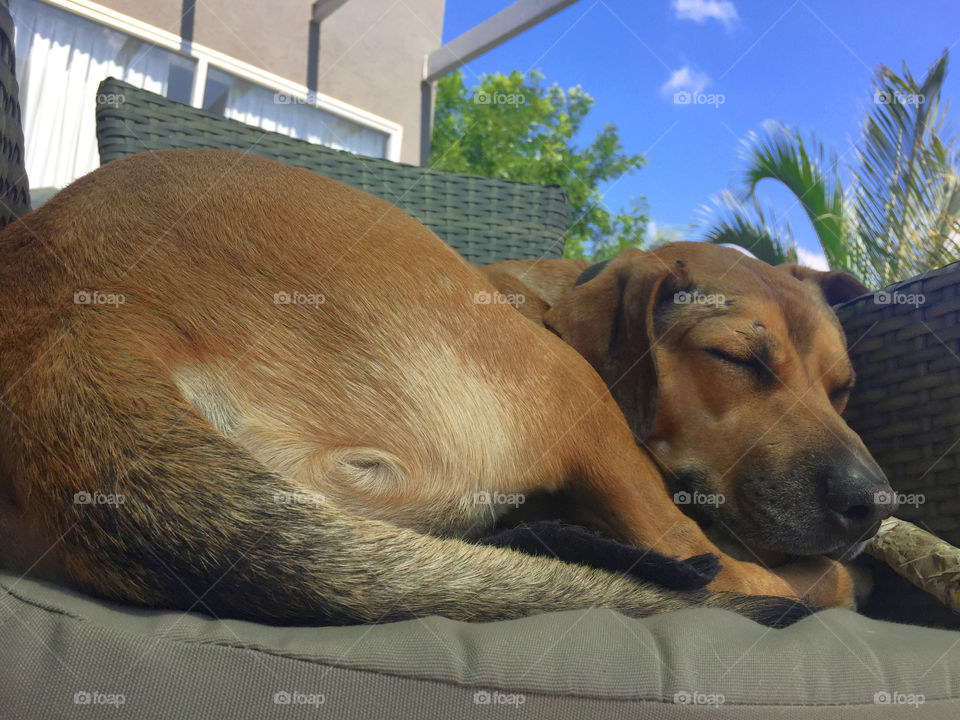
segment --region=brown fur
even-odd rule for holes
[[[495,288],[420,224],[391,205],[334,181],[269,160],[220,151],[166,151],[121,159],[81,179],[0,235],[0,558],[5,566],[69,582],[99,595],[155,607],[191,608],[269,622],[372,621],[438,613],[461,619],[492,619],[598,605],[641,615],[705,602],[767,618],[779,602],[740,594],[797,596],[787,581],[755,564],[727,558],[711,593],[674,593],[591,569],[463,542],[492,525],[501,509],[471,502],[475,493],[566,492],[612,536],[681,557],[719,550],[669,499],[657,467],[635,444],[629,427],[600,376],[564,341],[524,320],[505,304],[477,304],[475,297]],[[828,576],[808,598],[850,600],[842,578]],[[84,290],[112,295],[118,304],[77,304],[74,294]],[[123,504],[78,504],[75,493],[123,496]],[[277,304],[276,293],[301,293],[308,304]]]

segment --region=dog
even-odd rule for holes
[[[647,251],[632,250],[591,266],[567,260],[501,262],[480,268],[488,279],[513,293],[530,293],[524,304],[527,318],[553,331],[581,353],[603,377],[625,415],[636,438],[658,464],[676,500],[728,553],[774,565],[796,556],[826,555],[847,561],[858,556],[883,520],[895,510],[886,478],[861,441],[841,417],[855,380],[844,333],[829,306],[869,292],[858,280],[843,271],[819,271],[795,265],[773,267],[732,249],[706,243],[678,242]],[[656,285],[671,274],[685,277],[682,283],[657,292]],[[645,312],[637,308],[649,294],[657,297]]]
[[[640,447],[602,376],[568,343],[502,304],[475,301],[496,288],[426,228],[394,206],[341,183],[270,160],[224,150],[148,152],[112,162],[80,179],[0,234],[0,564],[113,600],[281,624],[376,622],[439,614],[460,620],[495,620],[574,608],[607,607],[635,616],[699,605],[729,608],[769,624],[781,624],[796,598],[818,606],[851,604],[853,587],[841,564],[820,559],[773,570],[725,555],[671,500],[658,467]],[[562,494],[610,538],[683,558],[713,552],[723,568],[705,591],[676,592],[597,569],[473,543],[509,509],[486,498]],[[632,285],[624,321],[633,322],[684,277],[669,267],[653,281]],[[576,320],[562,323],[555,304],[547,315],[574,341]]]

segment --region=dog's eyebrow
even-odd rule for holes
[[[742,330],[738,329],[733,332],[739,336],[745,346],[753,356],[766,366],[772,365],[774,354],[777,344],[774,339],[766,335],[750,334]],[[754,322],[750,327],[765,330],[765,326],[758,322]]]
[[[664,331],[664,325],[675,329],[680,340],[684,337],[702,322],[707,320],[732,314],[735,309],[733,300],[727,300],[724,305],[716,305],[712,306],[704,305],[679,305],[672,303],[666,303],[656,309],[654,319],[655,331],[658,336]]]

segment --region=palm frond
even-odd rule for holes
[[[828,154],[821,142],[811,138],[810,149],[798,132],[779,124],[768,124],[762,134],[751,133],[746,140],[746,164],[743,178],[744,198],[754,198],[759,182],[769,179],[779,181],[792,192],[813,226],[831,268],[848,269],[847,240],[849,232],[845,207],[843,186],[839,178],[838,161],[835,153]]]
[[[857,188],[853,202],[855,210],[855,231],[850,243],[855,249],[854,265],[861,277],[877,285],[887,284],[960,258],[955,225],[960,211],[956,172],[957,158],[953,150],[954,136],[943,120],[949,105],[941,105],[940,96],[948,65],[948,56],[944,52],[920,83],[905,66],[901,77],[882,65],[874,76],[874,104],[864,123],[855,163],[851,170]]]
[[[704,241],[716,244],[730,244],[744,248],[756,257],[772,265],[797,262],[796,246],[789,222],[777,223],[770,219],[776,217],[775,213],[763,210],[756,198],[745,201],[740,200],[729,191],[724,191],[714,202],[713,207],[703,206],[700,211],[708,226],[702,237]]]

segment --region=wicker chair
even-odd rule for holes
[[[117,692],[135,717],[260,717],[277,713],[278,696],[291,697],[286,688],[323,689],[333,711],[345,717],[489,717],[489,687],[521,692],[527,714],[567,717],[680,716],[688,689],[722,687],[724,700],[706,713],[719,718],[803,717],[899,717],[899,708],[877,703],[894,689],[917,692],[928,704],[911,709],[916,717],[957,717],[957,633],[878,623],[838,609],[776,634],[710,608],[634,621],[611,613],[544,614],[507,623],[467,624],[437,618],[346,628],[274,628],[253,623],[115,605],[0,569],[0,637],[11,672],[0,673],[3,716],[48,718],[90,714],[91,690]],[[960,333],[960,266],[951,266],[898,285],[897,292],[926,296],[918,308],[867,296],[839,307],[861,382],[849,409],[849,418],[902,492],[916,488],[933,500],[919,509],[930,526],[956,539],[958,508],[955,480],[960,427]],[[98,112],[101,155],[104,161],[135,151],[165,147],[234,147],[266,154],[337,177],[386,198],[419,217],[469,259],[479,261],[560,254],[566,213],[562,191],[396,166],[277,137],[190,108],[193,118],[167,114],[166,101],[110,80],[100,93],[122,92],[128,103]],[[8,207],[0,222],[7,223],[28,207],[9,22],[0,3],[0,50],[12,71],[0,70],[4,115],[0,190]],[[733,662],[718,679],[722,654]]]
[[[29,185],[25,168],[24,146],[13,40],[14,25],[6,2],[0,4],[0,227],[5,226],[30,209]]]
[[[545,186],[420,168],[335,150],[260,129],[168,99],[109,77],[98,90],[97,131],[101,163],[144,150],[203,148],[232,149],[270,157],[329,176],[387,200],[417,218],[471,262],[483,264],[506,259],[535,259],[561,256],[564,245],[567,220],[567,197],[560,186]]]

